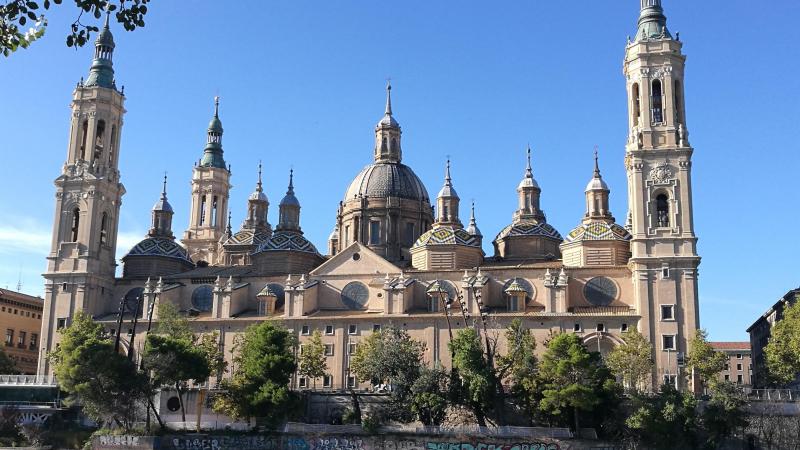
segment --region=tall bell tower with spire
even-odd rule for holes
[[[693,148],[689,145],[684,98],[684,68],[686,59],[679,38],[668,30],[666,17],[660,0],[642,0],[636,36],[627,44],[623,70],[626,77],[629,108],[629,136],[626,148],[626,167],[628,182],[629,215],[628,226],[632,235],[630,267],[633,273],[637,309],[646,319],[639,324],[640,331],[654,343],[657,369],[653,383],[659,384],[665,381],[677,385],[681,382],[681,356],[687,352],[688,340],[699,325],[697,271],[700,260],[696,250],[697,238],[694,231],[691,176]],[[665,310],[675,311],[665,316],[660,313]]]
[[[192,260],[196,262],[203,261],[212,265],[221,263],[220,256],[220,241],[225,235],[230,186],[230,171],[224,160],[222,144],[223,127],[219,115],[219,97],[215,97],[214,114],[207,129],[207,141],[202,158],[193,170],[192,183],[192,197],[189,226],[185,232],[182,242],[187,249]]]
[[[125,190],[120,181],[118,165],[125,96],[116,88],[112,59],[115,46],[107,15],[105,23],[95,42],[94,56],[88,77],[79,83],[73,92],[68,151],[60,176],[55,180],[56,192],[55,218],[47,270],[45,274],[45,304],[42,323],[42,348],[38,370],[43,375],[50,371],[46,356],[57,344],[57,330],[68,325],[73,315],[82,310],[92,315],[106,312],[114,301],[111,297],[114,285],[116,265],[115,255],[120,207]]]

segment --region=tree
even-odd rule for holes
[[[191,341],[184,338],[152,334],[147,337],[143,359],[143,368],[151,374],[153,386],[167,386],[174,387],[178,395],[179,402],[181,407],[182,421],[186,422],[185,411],[183,396],[189,381],[193,380],[197,383],[204,383],[210,375],[211,368],[203,348],[197,346]]]
[[[503,404],[504,398],[502,387],[502,382],[511,382],[511,393],[519,400],[526,411],[532,411],[535,400],[535,378],[537,367],[537,359],[535,355],[536,341],[530,329],[523,328],[521,320],[515,318],[506,329],[505,334],[507,349],[505,355],[496,355],[496,379],[498,383],[497,409],[505,409]]]
[[[324,353],[325,348],[321,336],[320,330],[315,330],[310,340],[305,343],[302,347],[302,351],[298,359],[299,365],[299,375],[312,379],[314,384],[314,388],[316,388],[316,380],[326,374],[327,370],[327,365]]]
[[[0,349],[0,374],[17,374],[18,371],[14,362],[5,352],[4,350]]]
[[[217,378],[217,382],[221,382],[223,374],[227,371],[228,364],[224,357],[224,353],[219,342],[219,332],[215,331],[211,333],[202,334],[199,338],[195,337],[195,345],[200,349],[204,356],[210,369],[211,374],[215,374]]]
[[[689,342],[689,351],[687,357],[687,366],[694,371],[696,375],[700,377],[703,382],[711,385],[717,381],[717,376],[724,368],[727,358],[725,354],[714,350],[707,340],[707,332],[702,329],[697,329],[694,335]]]
[[[800,371],[800,300],[791,305],[787,305],[783,312],[783,318],[775,324],[771,331],[769,342],[764,350],[769,380],[778,384],[785,384],[794,381]]]
[[[85,414],[100,423],[112,421],[128,432],[135,421],[138,409],[151,394],[147,378],[138,371],[136,365],[125,356],[114,351],[114,344],[104,335],[102,325],[94,323],[90,315],[79,311],[74,317],[71,325],[61,330],[61,343],[49,356],[54,366],[54,372],[59,381],[60,388],[67,393],[69,402],[81,404]]]
[[[412,386],[419,376],[422,365],[422,357],[425,347],[424,343],[412,339],[407,331],[393,327],[387,327],[378,332],[373,333],[361,342],[352,356],[350,366],[351,371],[358,379],[371,382],[373,386],[387,384],[391,386],[391,405],[393,409],[389,415],[396,420],[406,421],[409,417],[410,410],[408,404]]]
[[[608,397],[613,397],[616,383],[612,375],[602,363],[599,352],[588,352],[578,336],[572,333],[561,333],[553,336],[547,344],[547,349],[542,357],[537,374],[537,383],[541,398],[538,407],[540,411],[564,423],[567,414],[572,413],[576,432],[580,427],[579,415],[581,411],[588,412],[592,411]]]
[[[195,338],[187,319],[182,315],[174,304],[169,302],[159,302],[158,307],[158,316],[157,323],[154,330],[155,333],[182,339],[191,340]]]
[[[213,409],[236,418],[250,418],[255,417],[264,418],[268,424],[274,425],[285,416],[293,400],[288,386],[290,379],[296,368],[293,353],[295,338],[284,328],[269,322],[263,322],[246,328],[241,341],[240,350],[235,359],[236,366],[231,378],[222,381],[223,392],[215,400]]]
[[[606,365],[618,378],[622,380],[623,386],[627,389],[637,391],[644,387],[647,380],[652,374],[654,366],[652,354],[652,346],[642,334],[635,330],[630,330],[622,333],[623,344],[617,346],[606,356],[605,361]]]
[[[495,373],[485,355],[482,346],[479,335],[474,328],[466,328],[458,331],[455,338],[448,344],[453,357],[453,370],[458,372],[460,378],[463,395],[462,402],[473,411],[480,426],[486,426],[486,415],[492,406],[496,389],[496,383]]]
[[[448,405],[448,388],[447,384],[449,376],[446,371],[438,367],[434,368],[423,367],[420,371],[419,376],[413,384],[411,388],[411,410],[419,421],[428,426],[436,426],[441,425],[445,418]]]
[[[748,426],[747,414],[744,409],[747,404],[746,396],[738,386],[728,381],[713,383],[711,397],[704,409],[702,415],[704,428],[708,435],[707,444],[712,448],[721,448],[725,440]]]
[[[628,446],[635,448],[640,445],[646,448],[664,449],[687,448],[696,448],[698,438],[697,401],[690,392],[680,393],[672,385],[664,384],[658,394],[650,396],[634,396],[631,400],[632,412],[626,420]]]
[[[44,35],[48,23],[42,12],[62,3],[62,0],[43,0],[41,7],[38,2],[27,0],[9,0],[6,4],[0,7],[0,51],[4,56],[8,56],[20,48],[28,48],[30,44]],[[112,0],[73,0],[75,4],[77,17],[70,27],[71,31],[67,36],[66,41],[67,47],[77,47],[85,45],[90,39],[91,33],[99,31],[98,26],[83,24],[82,19],[86,13],[97,19],[101,19],[103,12],[115,12],[115,20],[121,24],[125,30],[130,31],[145,25],[144,18],[148,10],[148,4],[150,0],[117,0],[117,4]],[[24,26],[33,25],[28,30],[23,32]]]

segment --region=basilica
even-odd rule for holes
[[[484,237],[468,204],[462,206],[448,161],[440,188],[434,198],[410,166],[403,164],[402,128],[392,109],[391,86],[387,86],[385,108],[375,127],[372,160],[356,174],[349,186],[324,186],[343,191],[325,248],[316,246],[302,234],[301,197],[317,187],[295,185],[290,171],[285,195],[279,202],[277,223],[269,223],[270,201],[262,188],[261,168],[247,181],[254,186],[246,205],[228,205],[232,174],[225,160],[219,98],[206,132],[206,143],[192,171],[189,223],[178,237],[165,181],[146,236],[122,257],[122,277],[117,277],[115,256],[120,208],[125,191],[119,166],[125,96],[116,86],[112,59],[116,46],[107,22],[97,37],[90,73],[73,91],[68,152],[62,171],[56,179],[55,218],[48,263],[39,374],[53,371],[45,355],[59,343],[59,332],[79,310],[87,311],[111,333],[117,333],[117,317],[123,314],[122,343],[139,352],[148,320],[158,321],[158,304],[173,303],[199,334],[217,332],[227,360],[234,358],[234,340],[247,326],[264,321],[277,321],[297,335],[301,344],[317,329],[323,334],[328,372],[318,386],[328,390],[369,389],[369,383],[350,375],[349,359],[360,340],[386,326],[400,327],[426,344],[426,362],[450,365],[449,340],[453,331],[469,326],[498,337],[503,348],[503,329],[519,318],[541,344],[554,332],[576,333],[589,348],[604,353],[623,342],[624,331],[636,329],[652,342],[656,367],[649,384],[671,383],[689,389],[683,367],[688,340],[698,326],[697,252],[692,213],[691,156],[684,106],[684,59],[681,40],[668,30],[661,0],[641,0],[637,31],[624,48],[624,88],[628,101],[628,137],[618,154],[626,166],[628,189],[616,191],[627,198],[628,210],[619,223],[609,208],[609,189],[597,160],[585,188],[585,214],[575,218],[575,228],[561,233],[548,223],[539,201],[543,191],[532,168],[530,151],[519,163],[518,204],[507,226]],[[230,209],[247,207],[242,224],[231,223]],[[292,388],[309,389],[312,382],[297,375],[292,379]],[[492,239],[493,254],[483,253],[483,238]]]

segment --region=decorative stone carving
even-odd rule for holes
[[[673,175],[672,170],[668,164],[662,163],[650,170],[649,175],[650,180],[655,184],[667,184]]]

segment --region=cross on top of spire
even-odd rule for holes
[[[386,92],[387,92],[385,112],[385,115],[391,116],[392,114],[391,101],[391,88],[392,90],[391,82],[391,78],[388,78],[387,81]]]

